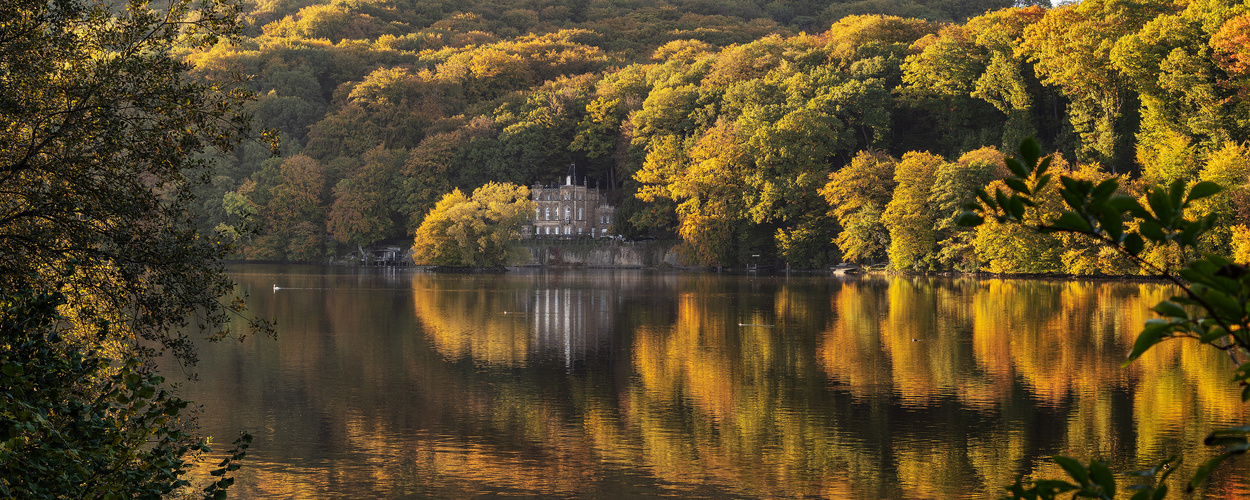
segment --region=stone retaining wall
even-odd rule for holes
[[[623,242],[612,240],[539,240],[522,241],[522,245],[529,257],[509,264],[521,266],[579,267],[632,268],[671,267],[684,267],[681,257],[674,251],[677,241],[655,241]]]

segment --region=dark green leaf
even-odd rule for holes
[[[1070,191],[1077,194],[1088,194],[1088,191],[1081,192],[1080,185],[1081,181],[1072,177],[1062,176],[1061,175],[1060,180],[1063,190]]]
[[[1096,199],[1105,199],[1112,195],[1118,187],[1118,182],[1117,178],[1113,177],[1105,180],[1097,185],[1092,191],[1092,198]]]
[[[1083,210],[1086,200],[1086,198],[1072,190],[1064,189],[1059,192],[1068,206],[1069,207],[1074,210]]]
[[[1074,479],[1080,484],[1089,484],[1090,478],[1085,467],[1073,458],[1060,455],[1056,455],[1051,458],[1058,464]]]
[[[964,211],[956,218],[955,225],[962,227],[976,227],[982,225],[985,218],[976,213],[971,211]]]
[[[993,198],[982,188],[978,188],[975,192],[978,199],[979,199],[987,206],[991,209],[997,208],[997,206]]]
[[[1099,221],[1102,229],[1107,235],[1111,237],[1112,241],[1120,242],[1123,232],[1123,222],[1120,213],[1114,212],[1106,212],[1101,215]]]
[[[1038,175],[1036,184],[1034,190],[1036,192],[1040,192],[1047,185],[1048,185],[1052,178],[1052,174],[1042,174]],[[1048,157],[1042,163],[1048,166],[1050,158]],[[1042,168],[1039,167],[1038,172],[1043,172]]]
[[[1022,141],[1019,149],[1022,159],[1030,165],[1035,165],[1040,155],[1040,146],[1034,138],[1030,137]],[[1021,175],[1022,178],[1028,175]]]
[[[1172,331],[1172,325],[1165,321],[1154,319],[1147,321],[1146,326],[1138,336],[1128,357],[1121,365],[1126,366],[1139,357],[1156,344],[1169,337]]]
[[[1196,184],[1190,189],[1186,202],[1190,202],[1212,196],[1222,191],[1223,189],[1219,184],[1208,181],[1203,181]]]
[[[1134,256],[1139,255],[1144,248],[1144,242],[1140,235],[1135,233],[1131,233],[1124,237],[1124,248],[1129,254]]]
[[[1205,300],[1214,307],[1215,310],[1211,312],[1230,319],[1243,317],[1245,304],[1223,293],[1215,292],[1204,295]]]
[[[1048,179],[1049,175],[1046,174],[1052,163],[1052,156],[1048,156],[1040,161],[1034,172],[1039,178],[1039,186],[1044,184],[1047,182],[1040,179],[1044,177]]]
[[[1148,219],[1142,221],[1139,226],[1139,231],[1142,236],[1156,243],[1163,243],[1168,239],[1161,226],[1153,220]]]
[[[1222,327],[1217,326],[1212,328],[1207,332],[1201,335],[1199,340],[1205,343],[1209,343],[1228,335],[1228,332]]]
[[[1181,306],[1169,301],[1162,301],[1151,309],[1164,316],[1184,319],[1188,319],[1188,313]]]
[[[1218,435],[1213,433],[1213,434],[1204,439],[1204,444],[1208,446],[1228,446],[1243,445],[1247,444],[1247,438],[1243,435]]]
[[[1092,482],[1100,487],[1106,498],[1114,499],[1116,491],[1116,484],[1114,476],[1105,463],[1099,460],[1095,460],[1090,462],[1089,472]]]
[[[1185,194],[1185,182],[1179,179],[1177,179],[1170,184],[1168,190],[1168,196],[1171,208],[1172,206],[1177,212],[1182,208]]]
[[[1176,213],[1174,209],[1167,192],[1162,188],[1157,187],[1148,194],[1147,199],[1148,203],[1156,218],[1166,226]]]
[[[1214,469],[1230,456],[1229,454],[1220,454],[1204,463],[1197,468],[1192,479],[1187,487],[1187,491],[1191,492],[1209,476]]]
[[[1135,217],[1144,218],[1149,215],[1137,200],[1129,196],[1121,195],[1117,195],[1108,200],[1107,206],[1117,211],[1126,212]]]
[[[1010,197],[1010,206],[1009,206],[1011,215],[1017,220],[1023,220],[1025,209],[1025,200],[1016,196]]]
[[[1026,178],[1030,175],[1028,169],[1023,163],[1016,159],[1008,157],[1004,160],[1011,172],[1018,178]]]
[[[1002,181],[1009,187],[1016,192],[1028,195],[1032,194],[1027,185],[1022,181],[1018,179],[1014,178],[1007,178]]]
[[[1058,230],[1066,231],[1083,232],[1086,233],[1092,231],[1089,222],[1072,212],[1064,211],[1052,226]]]
[[[1177,239],[1178,243],[1190,247],[1197,246],[1197,239],[1204,230],[1203,225],[1198,223],[1191,223],[1183,225],[1184,227]]]

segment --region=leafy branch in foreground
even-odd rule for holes
[[[27,292],[0,293],[0,419],[0,498],[157,498],[186,493],[188,469],[211,451],[207,443],[188,434],[180,415],[189,403],[163,387],[164,378],[143,369],[139,358],[111,359],[97,348],[82,350],[66,346],[61,337],[65,332],[65,319],[56,310],[66,303],[64,295]],[[235,443],[235,450],[210,473],[215,480],[201,491],[204,499],[223,499],[234,479],[226,475],[237,470],[252,436],[245,433]]]
[[[1151,309],[1161,316],[1147,321],[1122,366],[1127,366],[1159,342],[1172,338],[1188,338],[1228,353],[1235,367],[1233,381],[1242,386],[1242,401],[1250,400],[1250,363],[1245,361],[1250,350],[1250,270],[1221,255],[1201,255],[1198,244],[1215,223],[1215,214],[1193,218],[1186,216],[1193,203],[1221,192],[1223,187],[1213,182],[1199,182],[1189,187],[1182,181],[1150,187],[1141,200],[1120,193],[1116,176],[1096,183],[1060,175],[1058,190],[1068,208],[1050,223],[1025,216],[1027,209],[1039,207],[1037,198],[1054,177],[1048,172],[1053,157],[1040,158],[1040,146],[1031,138],[1022,142],[1018,157],[1005,160],[1013,175],[1002,180],[1007,189],[995,188],[992,195],[983,188],[976,191],[978,202],[968,205],[958,219],[960,225],[974,227],[991,218],[1001,223],[1019,223],[1044,233],[1065,232],[1085,235],[1124,254],[1148,274],[1174,283],[1184,293],[1160,302]],[[1008,489],[1011,498],[1048,499],[1070,491],[1074,497],[1115,498],[1116,479],[1104,463],[1094,460],[1086,467],[1070,457],[1054,456],[1055,460],[1075,482],[1048,480],[1019,481]],[[1250,427],[1239,427],[1211,432],[1204,444],[1223,447],[1223,452],[1199,466],[1186,487],[1190,492],[1204,481],[1224,460],[1250,450]],[[1149,479],[1158,476],[1157,487],[1150,484],[1134,486],[1133,500],[1160,499],[1168,494],[1165,481],[1179,461],[1175,456],[1138,475]],[[1145,256],[1148,248],[1174,249],[1175,261],[1158,262]]]
[[[209,449],[188,434],[194,428],[181,416],[189,403],[171,393],[154,371],[153,358],[165,352],[185,366],[196,363],[195,335],[242,338],[230,331],[233,317],[242,315],[244,304],[220,261],[232,253],[223,236],[202,234],[194,228],[195,189],[208,183],[212,165],[208,150],[227,152],[253,132],[245,104],[254,98],[241,81],[203,81],[187,74],[192,66],[175,55],[231,43],[240,37],[240,2],[233,0],[7,0],[0,4],[0,375],[0,498],[158,498],[183,491],[187,469]],[[218,482],[203,494],[215,499],[224,496],[228,482]],[[273,334],[270,322],[249,320],[251,331]],[[232,471],[241,455],[236,453],[224,467]]]

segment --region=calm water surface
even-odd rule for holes
[[[1047,456],[1057,453],[1110,459],[1119,470],[1143,469],[1175,453],[1185,457],[1184,475],[1211,453],[1200,442],[1211,429],[1250,421],[1230,378],[1228,359],[1190,344],[1166,343],[1128,368],[1118,367],[1153,304],[1176,291],[1157,284],[1098,283],[917,278],[754,277],[624,271],[514,271],[504,275],[452,275],[368,269],[251,265],[233,269],[256,314],[277,319],[280,337],[202,345],[198,382],[183,383],[182,395],[205,405],[200,424],[224,446],[243,428],[257,437],[232,492],[242,498],[679,497],[994,498],[1019,475],[1058,477]],[[1224,470],[1202,493],[1211,499],[1250,496],[1245,463]]]

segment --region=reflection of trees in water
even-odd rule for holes
[[[933,413],[959,412],[979,428],[929,430],[914,443],[908,441],[909,430],[894,425],[891,437],[899,481],[909,496],[945,496],[934,492],[968,481],[951,482],[967,464],[975,470],[979,485],[963,484],[959,492],[979,487],[988,496],[1021,472],[1044,476],[1063,476],[1034,458],[1056,452],[1113,459],[1128,468],[1145,468],[1174,453],[1184,454],[1191,468],[1209,453],[1199,444],[1203,435],[1220,422],[1241,422],[1246,414],[1235,391],[1223,384],[1227,367],[1218,354],[1188,348],[1180,343],[1171,343],[1156,356],[1125,369],[1118,367],[1149,313],[1148,307],[1175,291],[1161,285],[1010,280],[963,281],[894,278],[847,283],[833,300],[839,316],[824,335],[819,357],[827,374],[857,397],[880,397],[881,380],[887,380],[902,405]],[[1216,482],[1212,492],[1228,487]]]
[[[417,278],[411,281],[416,318],[395,318],[410,299],[370,306],[346,293],[323,294],[308,304],[278,295],[279,323],[308,329],[303,338],[282,345],[269,374],[251,374],[281,389],[250,389],[249,406],[272,397],[301,411],[279,409],[272,426],[298,425],[292,457],[315,457],[319,447],[350,451],[355,465],[329,467],[292,458],[303,473],[279,475],[273,466],[251,471],[271,494],[318,497],[337,491],[386,492],[459,497],[490,493],[602,496],[624,481],[643,491],[706,495],[957,498],[995,496],[1019,474],[1059,476],[1043,457],[1058,452],[1118,459],[1132,467],[1176,452],[1195,465],[1204,454],[1198,438],[1217,423],[1241,423],[1246,415],[1235,390],[1227,390],[1225,360],[1169,342],[1126,370],[1117,367],[1152,304],[1169,291],[1152,285],[874,278],[847,281],[743,279],[691,276],[657,278],[607,274],[603,277],[543,275]],[[1207,496],[1234,498],[1239,483],[1221,478],[1212,483]],[[296,369],[295,364],[348,367],[338,379]],[[569,371],[565,359],[596,361]],[[608,360],[593,357],[604,347],[616,353]],[[304,374],[295,382],[277,372]]]

